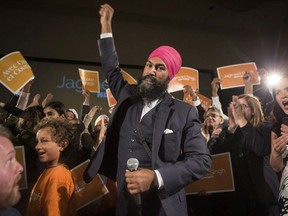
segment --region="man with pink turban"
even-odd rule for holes
[[[111,23],[114,11],[110,5],[106,4],[100,7],[101,38],[98,42],[102,66],[105,73],[111,91],[117,102],[107,127],[106,138],[100,146],[98,152],[91,161],[84,174],[84,180],[89,183],[97,172],[117,181],[118,197],[116,215],[123,216],[141,215],[146,216],[173,216],[177,215],[188,216],[184,187],[201,178],[210,171],[211,158],[205,141],[200,131],[201,125],[194,107],[172,97],[167,91],[168,83],[178,72],[182,63],[180,54],[173,48],[169,46],[161,46],[155,49],[148,57],[141,77],[137,85],[128,84],[122,77],[112,33]]]

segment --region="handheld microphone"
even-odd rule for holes
[[[127,168],[132,172],[137,170],[139,166],[139,162],[138,159],[134,158],[129,158],[127,161]],[[138,215],[141,216],[142,214],[142,209],[141,194],[139,193],[134,195],[133,195],[136,206],[138,206]]]
[[[132,173],[132,171],[136,171],[138,169],[139,165],[139,163],[138,159],[134,158],[129,158],[127,161],[127,167]]]

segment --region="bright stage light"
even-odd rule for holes
[[[272,72],[268,75],[267,80],[267,85],[269,86],[266,86],[271,88],[276,85],[277,85],[277,84],[281,78],[281,76],[277,73]]]

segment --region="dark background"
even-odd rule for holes
[[[114,7],[113,31],[121,67],[137,79],[142,72],[142,68],[149,53],[159,45],[172,45],[181,53],[183,60],[183,66],[199,69],[200,75],[200,93],[208,97],[211,97],[210,83],[217,67],[248,62],[255,62],[258,68],[265,67],[270,71],[274,70],[287,71],[288,57],[287,53],[288,27],[287,18],[288,0],[213,0],[160,0],[154,1],[117,0],[108,2]],[[98,12],[100,5],[107,1],[84,0],[0,0],[0,24],[1,28],[0,41],[0,57],[14,51],[20,51],[32,68],[36,79],[31,89],[31,100],[36,93],[40,93],[42,100],[48,92],[54,94],[54,99],[63,101],[68,108],[74,108],[79,112],[84,97],[79,93],[80,87],[78,68],[100,71],[100,79],[103,83],[105,79],[101,70],[97,44],[100,32],[99,16]],[[219,91],[224,112],[233,94],[243,93],[243,88]],[[100,95],[92,94],[91,104],[97,104],[104,107],[103,113],[108,113],[107,99],[103,98],[106,87],[102,87]],[[1,85],[0,90],[0,101],[8,101],[13,95]],[[61,84],[64,76],[71,82],[64,88],[56,87]],[[173,94],[181,100],[183,94],[180,92]]]

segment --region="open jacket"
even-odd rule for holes
[[[184,187],[189,184],[201,178],[209,172],[211,164],[211,158],[205,141],[200,131],[201,125],[195,107],[173,98],[170,94],[165,93],[156,116],[152,142],[152,169],[159,171],[163,179],[164,187],[158,190],[158,195],[165,211],[166,215],[187,215],[186,199],[185,194]],[[102,65],[103,69],[106,74],[108,83],[111,91],[117,101],[117,105],[114,110],[111,116],[108,124],[105,143],[101,144],[97,153],[87,168],[84,174],[85,181],[90,181],[98,172],[105,175],[115,181],[117,172],[119,131],[127,110],[135,98],[136,85],[130,85],[123,79],[118,66],[118,59],[114,44],[113,38],[106,38],[99,41],[99,46]],[[164,133],[164,129],[169,129],[174,132],[170,134]],[[117,183],[121,183],[124,179],[117,179]]]

